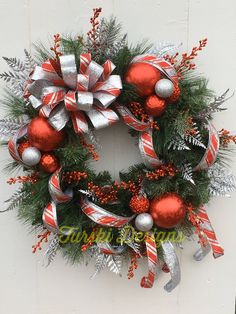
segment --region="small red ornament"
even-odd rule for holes
[[[135,63],[130,66],[126,74],[125,79],[126,82],[135,86],[137,89],[138,94],[143,97],[148,96],[154,93],[154,90],[156,82],[161,79],[161,74],[156,68],[151,65],[143,63]]]
[[[129,205],[131,209],[133,212],[138,214],[143,213],[148,211],[149,207],[150,204],[148,199],[145,196],[141,195],[133,195],[131,199]]]
[[[32,146],[28,140],[25,140],[19,144],[18,147],[18,152],[20,156],[21,158],[22,156],[22,155],[25,149],[30,147]]]
[[[46,152],[51,151],[57,148],[61,145],[65,138],[65,132],[64,130],[58,131],[53,128],[49,123],[47,119],[43,117],[36,117],[29,123],[28,130],[28,137],[31,144],[31,146],[35,147],[42,151]]]
[[[172,95],[166,99],[168,103],[169,102],[172,103],[177,102],[180,96],[180,89],[178,85],[179,84],[175,84],[174,86],[174,90]]]
[[[145,105],[145,109],[148,114],[152,116],[157,117],[161,116],[164,112],[166,107],[166,101],[163,99],[155,95],[150,95],[146,100]]]
[[[52,154],[48,153],[43,155],[42,156],[40,160],[39,165],[41,170],[47,173],[52,173],[56,171],[59,167],[59,163],[57,158]]]
[[[184,219],[186,212],[186,207],[184,203],[184,202],[180,196],[174,193],[167,193],[159,197],[155,197],[151,202],[150,205],[150,213],[156,225],[163,228],[172,228],[179,224]]]

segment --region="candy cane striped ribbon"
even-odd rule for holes
[[[219,149],[220,141],[218,133],[213,124],[209,123],[208,125],[209,135],[209,139],[207,148],[204,155],[202,159],[199,163],[193,170],[196,171],[203,170],[207,169],[213,165],[217,158],[218,153]]]
[[[58,203],[62,203],[67,202],[71,200],[73,196],[73,193],[71,189],[67,189],[64,193],[62,190],[60,184],[60,173],[61,169],[59,169],[50,177],[48,185],[49,192],[51,196],[52,200],[44,209],[42,217],[43,222],[46,227],[47,228],[53,232],[59,232],[59,228],[57,218],[57,213],[56,206]]]
[[[120,104],[116,103],[115,107],[116,107],[117,110],[122,117],[126,125],[127,125],[131,128],[137,131],[144,131],[150,128],[150,122],[152,121],[145,123],[140,121],[124,106]]]
[[[146,288],[150,288],[153,286],[155,278],[157,265],[158,261],[156,245],[155,238],[153,233],[149,233],[145,240],[146,249],[148,261],[148,275],[142,278],[140,283],[141,287]]]
[[[117,228],[121,227],[133,219],[133,216],[129,217],[125,217],[119,216],[109,212],[95,204],[91,202],[86,198],[83,198],[81,202],[81,208],[84,213],[85,214],[92,220],[96,223],[100,225],[113,227],[117,227]]]
[[[69,189],[64,192],[62,190],[60,184],[60,175],[61,169],[57,169],[52,175],[49,180],[48,186],[49,190],[49,192],[54,202],[58,203],[62,203],[70,201],[72,198],[73,197],[72,190],[69,190]]]
[[[23,161],[20,156],[18,152],[18,146],[17,141],[25,136],[27,133],[28,124],[26,124],[19,128],[19,129],[12,138],[8,142],[8,149],[10,154],[14,160],[23,165],[26,167],[28,167]]]
[[[156,68],[169,78],[171,80],[175,83],[178,83],[178,76],[176,71],[174,67],[168,62],[165,59],[150,55],[137,55],[132,61],[132,63],[141,63],[139,62],[147,63],[154,66]]]
[[[58,233],[59,231],[59,229],[57,219],[56,203],[52,201],[44,208],[42,219],[44,224],[47,229],[55,233]]]
[[[161,242],[161,246],[163,251],[164,260],[170,272],[171,278],[171,279],[164,287],[164,288],[167,292],[171,292],[180,282],[181,278],[181,273],[180,268],[179,261],[174,248],[171,242],[169,241],[164,241],[166,242]]]
[[[222,256],[224,253],[224,249],[220,246],[215,233],[208,216],[206,211],[203,206],[202,206],[197,214],[197,216],[200,220],[201,222],[201,227],[204,234],[206,235],[207,239],[208,240],[213,252],[213,256],[216,258]]]
[[[148,130],[141,133],[139,137],[139,149],[144,162],[147,167],[151,167],[153,168],[157,167],[162,164],[162,162],[158,157],[154,149],[152,135],[152,129],[148,129]]]

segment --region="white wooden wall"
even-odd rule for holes
[[[197,247],[197,243],[186,243],[185,248],[181,255],[182,281],[178,288],[168,295],[162,287],[170,277],[163,273],[153,289],[145,290],[139,287],[139,281],[146,269],[143,264],[132,281],[126,280],[126,270],[122,279],[105,272],[92,281],[88,278],[93,271],[92,266],[84,268],[84,266],[70,267],[59,255],[51,267],[44,269],[41,264],[41,255],[33,255],[30,247],[37,241],[16,218],[16,211],[0,215],[0,249],[1,253],[0,266],[0,313],[13,314],[57,314],[126,313],[130,312],[152,314],[156,313],[171,314],[234,314],[236,272],[235,267],[236,254],[235,225],[236,212],[235,208],[236,194],[230,199],[214,199],[209,206],[209,215],[222,245],[225,249],[225,256],[215,261],[211,255],[200,263],[193,261],[192,255]],[[190,49],[202,38],[209,37],[209,44],[201,54],[198,63],[200,72],[204,73],[210,80],[209,86],[221,93],[229,87],[234,90],[236,86],[235,74],[236,70],[236,0],[217,1],[213,0],[180,0],[176,1],[166,0],[105,0],[101,1],[89,0],[0,0],[0,56],[23,56],[23,48],[30,49],[32,43],[39,39],[46,42],[49,36],[57,32],[64,33],[89,30],[89,18],[93,7],[103,6],[103,16],[116,15],[123,24],[124,28],[129,34],[129,40],[135,42],[143,38],[148,38],[154,42],[165,40],[177,43],[183,42],[183,50]],[[129,137],[125,139],[127,132],[118,125],[112,129],[99,132],[103,149],[103,160],[97,167],[101,169],[107,168],[116,176],[119,169],[123,169],[138,159],[137,150]],[[228,102],[229,111],[217,116],[215,122],[218,130],[224,127],[235,131],[236,96]],[[5,208],[2,202],[14,192],[15,186],[7,186],[5,182],[9,175],[1,172],[1,209]],[[7,152],[0,147],[1,170],[8,159]],[[0,64],[1,73],[8,69],[1,59]],[[236,162],[231,167],[236,174]],[[4,108],[0,108],[2,117]]]

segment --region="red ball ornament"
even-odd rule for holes
[[[28,140],[25,140],[19,144],[18,147],[18,152],[20,156],[21,158],[22,156],[22,155],[25,149],[30,147],[32,146]]]
[[[42,151],[46,152],[51,151],[57,148],[61,145],[65,138],[65,132],[64,130],[58,131],[53,128],[49,123],[47,119],[43,117],[36,117],[29,123],[28,130],[28,137],[31,144],[33,146],[37,148]]]
[[[148,114],[152,116],[157,117],[161,116],[164,112],[166,107],[166,101],[163,99],[162,99],[155,95],[151,95],[146,99],[145,106],[145,110]]]
[[[59,163],[57,158],[52,154],[48,153],[43,155],[42,156],[40,160],[39,165],[41,170],[47,173],[52,173],[56,171],[59,167]]]
[[[186,208],[184,202],[180,196],[174,193],[168,193],[159,197],[155,197],[151,202],[150,207],[150,213],[156,225],[163,228],[172,228],[181,223],[185,216],[186,212]]]
[[[129,205],[131,209],[133,212],[138,214],[147,212],[149,208],[150,203],[148,199],[145,196],[141,195],[133,195],[131,199]]]
[[[126,74],[125,79],[126,82],[135,86],[139,95],[143,97],[148,96],[154,93],[154,90],[156,82],[161,79],[161,73],[156,68],[151,65],[143,63],[135,63],[130,66]]]
[[[174,86],[174,90],[172,95],[166,99],[168,103],[169,102],[172,103],[177,102],[180,96],[180,89],[178,85],[179,84],[175,84]]]

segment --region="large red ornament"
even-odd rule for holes
[[[156,68],[151,65],[143,63],[135,63],[130,66],[126,74],[125,79],[126,82],[135,86],[139,95],[143,97],[148,96],[154,93],[154,90],[156,82],[161,79],[161,74]]]
[[[28,136],[29,140],[33,147],[35,147],[42,151],[51,151],[57,148],[61,145],[65,138],[65,132],[64,130],[58,131],[53,128],[49,123],[46,118],[40,117],[36,117],[29,123],[28,130]]]
[[[41,158],[39,164],[41,170],[47,173],[54,173],[59,167],[59,163],[57,158],[53,154],[47,153],[48,154],[44,154]]]
[[[181,197],[178,195],[174,193],[168,193],[159,197],[155,197],[151,202],[150,207],[150,213],[156,225],[163,228],[172,228],[181,223],[185,216],[186,212],[186,208],[184,203]]]
[[[133,195],[131,199],[129,205],[131,209],[133,212],[138,214],[143,213],[148,211],[149,207],[150,204],[148,199],[145,196],[141,195]]]
[[[152,116],[157,117],[161,116],[164,112],[166,107],[166,101],[163,99],[162,99],[155,95],[151,95],[146,99],[145,106],[145,110],[148,114]]]
[[[18,152],[20,156],[21,158],[22,156],[22,155],[25,149],[30,147],[32,146],[28,140],[25,140],[19,144],[18,147]]]

